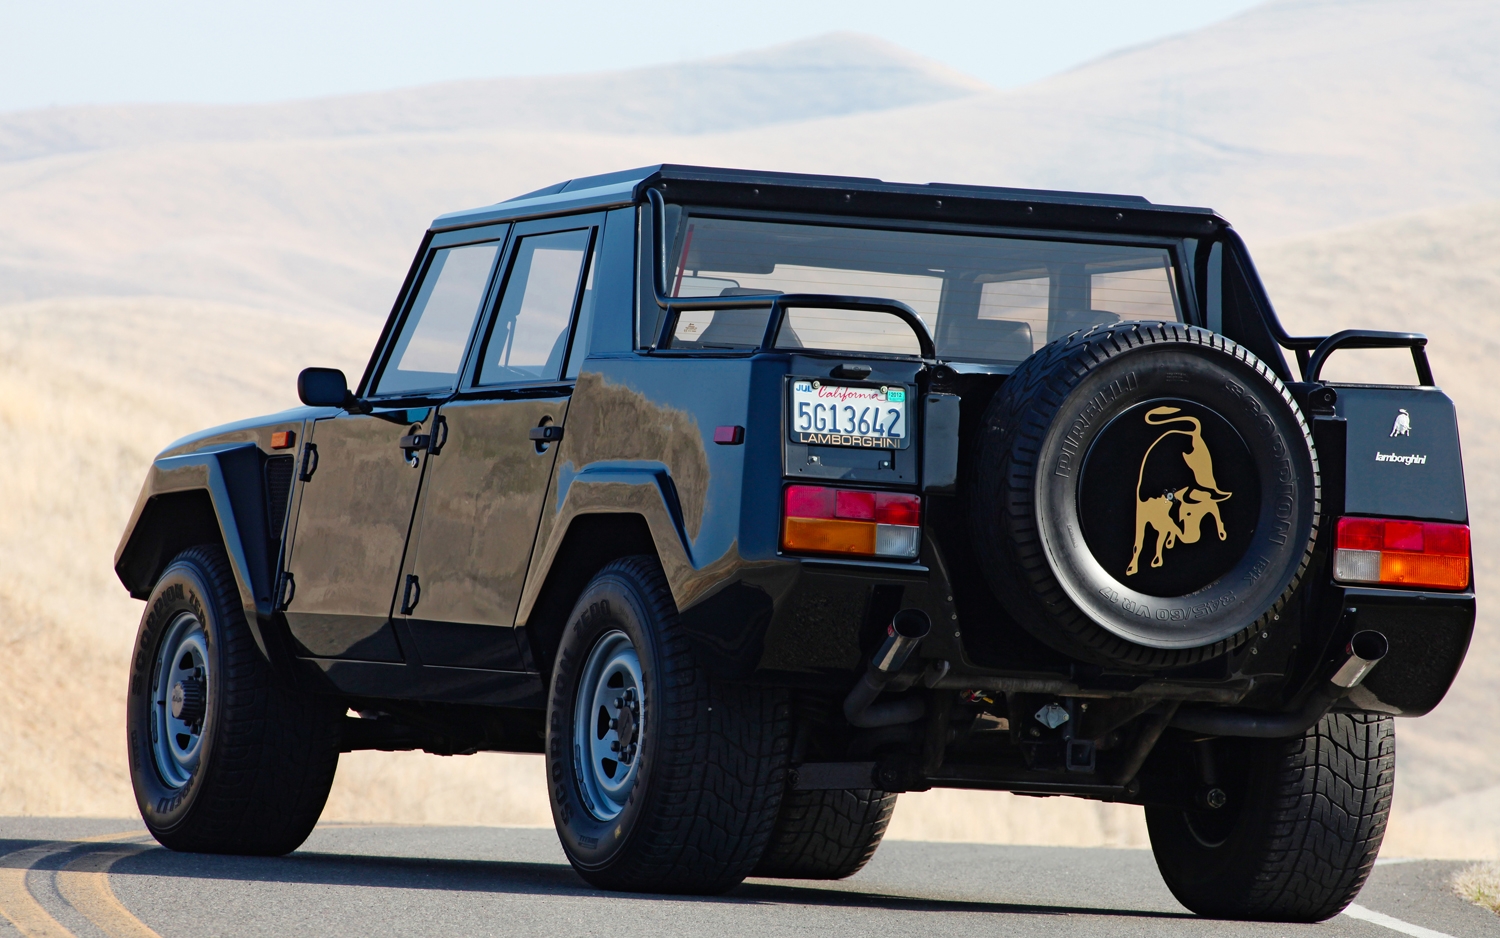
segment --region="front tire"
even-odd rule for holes
[[[788,751],[789,707],[785,693],[775,689],[713,682],[694,658],[660,566],[652,556],[616,560],[597,574],[577,601],[559,645],[550,689],[546,751],[549,794],[558,835],[569,861],[585,880],[600,888],[631,891],[712,894],[732,888],[751,872],[767,845],[780,805]]]
[[[1218,739],[1221,765],[1233,766],[1229,804],[1215,812],[1146,807],[1146,817],[1153,851],[1166,885],[1183,905],[1199,915],[1235,919],[1294,922],[1317,922],[1338,914],[1356,897],[1370,873],[1383,838],[1394,788],[1394,731],[1391,717],[1339,713],[1326,716],[1302,737],[1267,740]]]
[[[277,856],[297,848],[313,829],[326,801],[339,759],[341,707],[330,701],[300,694],[277,684],[247,625],[226,554],[216,545],[191,548],[177,555],[162,574],[146,604],[135,645],[127,701],[127,739],[130,773],[140,813],[149,831],[164,846],[178,851]]]

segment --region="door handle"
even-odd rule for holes
[[[402,603],[400,610],[402,615],[411,615],[420,601],[421,595],[421,589],[418,576],[414,574],[407,574],[405,581]]]
[[[416,468],[420,463],[420,458],[416,455],[418,450],[427,450],[431,443],[431,434],[412,432],[400,437],[398,445],[403,452],[404,459],[409,466]],[[414,425],[411,429],[415,431],[420,429],[420,425]]]
[[[553,442],[560,441],[564,435],[564,427],[556,425],[548,424],[531,428],[529,432],[529,439],[538,442]]]

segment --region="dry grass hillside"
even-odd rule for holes
[[[573,176],[666,160],[980,183],[1142,192],[1156,200],[1215,204],[1248,233],[1273,297],[1293,331],[1320,332],[1355,325],[1428,331],[1435,372],[1460,405],[1480,583],[1490,583],[1500,558],[1500,432],[1488,417],[1500,284],[1500,142],[1500,14],[1492,4],[1459,0],[1281,0],[1193,34],[1130,49],[1029,87],[999,93],[889,46],[843,35],[738,57],[627,73],[456,85],[255,108],[157,107],[46,110],[0,116],[0,433],[13,444],[0,474],[0,644],[0,813],[130,815],[134,809],[124,770],[121,699],[138,609],[111,575],[111,554],[152,455],[179,434],[292,404],[295,371],[312,363],[358,372],[430,218]],[[1484,610],[1470,661],[1448,701],[1430,718],[1400,723],[1398,805],[1387,853],[1500,857],[1500,636]],[[344,759],[326,816],[349,821],[549,824],[538,758],[357,753]],[[1138,809],[955,791],[903,796],[891,836],[1065,844],[1145,844]],[[1408,366],[1370,355],[1335,356],[1331,374],[1406,376]]]

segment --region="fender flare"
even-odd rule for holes
[[[695,570],[690,541],[676,489],[666,464],[652,461],[611,461],[589,465],[575,472],[565,465],[555,475],[555,519],[545,540],[537,543],[517,614],[517,624],[525,625],[530,618],[574,519],[587,514],[635,514],[644,519],[679,608],[687,597],[677,595],[679,585],[690,579]]]
[[[263,654],[269,655],[260,622],[274,613],[276,560],[268,530],[262,471],[263,456],[257,444],[248,442],[209,447],[193,453],[160,457],[153,462],[115,554],[114,571],[132,597],[146,600],[164,568],[180,550],[217,535],[229,559],[246,619]]]

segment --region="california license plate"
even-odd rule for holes
[[[802,444],[884,449],[903,449],[907,446],[908,428],[907,389],[903,386],[864,387],[795,378],[791,383],[791,431],[793,440]]]

